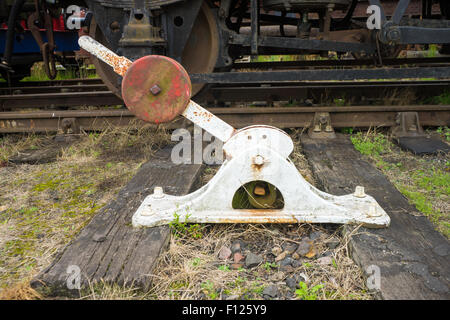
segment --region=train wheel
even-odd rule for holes
[[[218,30],[214,14],[205,1],[202,6],[196,21],[193,26],[191,34],[186,44],[182,57],[182,66],[190,73],[208,73],[213,72],[218,58],[219,50],[219,39]],[[98,74],[111,91],[121,98],[121,78],[107,65],[93,56],[92,60],[96,68]],[[97,25],[94,19],[92,19],[89,35],[106,46],[109,46],[101,30]],[[192,87],[192,96],[195,96],[204,86],[204,84],[194,84]]]
[[[182,57],[182,64],[189,73],[209,73],[213,72],[219,55],[219,35],[215,17],[207,3],[203,2],[202,6],[196,21],[193,26],[191,34],[186,44]],[[196,95],[204,86],[204,84],[193,84],[192,89],[192,96]]]

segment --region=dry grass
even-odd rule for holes
[[[47,137],[40,136],[33,134],[26,134],[24,135],[7,135],[0,138],[0,168],[7,165],[7,162],[10,157],[19,153],[19,151],[26,149],[36,149],[45,142]]]
[[[0,289],[8,290],[11,296],[16,284],[21,282],[24,278],[30,279],[51,262],[56,252],[71,240],[90,220],[101,208],[114,198],[117,193],[137,171],[142,163],[146,161],[158,148],[170,142],[169,133],[159,130],[139,129],[133,126],[123,129],[109,129],[99,133],[82,134],[79,140],[63,150],[61,156],[53,162],[46,164],[33,165],[25,164],[0,167]],[[20,150],[44,144],[52,138],[46,135],[34,136],[6,136],[1,139],[1,156],[4,162]]]
[[[104,282],[99,282],[101,283],[90,284],[86,294],[83,295],[78,299],[83,300],[139,300],[148,299],[148,294],[132,286],[133,285],[122,286],[115,284],[112,285]]]
[[[318,285],[325,285],[316,299],[371,299],[371,295],[366,290],[362,274],[359,269],[348,256],[348,252],[345,245],[346,241],[342,239],[343,244],[334,250],[333,256],[334,264],[325,266],[321,265],[314,259],[305,259],[302,265],[288,272],[276,265],[271,249],[286,243],[296,243],[312,228],[308,225],[291,225],[287,226],[273,225],[217,225],[205,226],[202,239],[185,238],[172,238],[169,249],[161,256],[153,278],[153,287],[149,294],[152,299],[221,299],[225,297],[235,296],[240,299],[263,299],[262,293],[264,288],[275,283],[279,289],[281,299],[295,299],[296,297],[285,284],[285,279],[294,275],[302,275],[309,288]],[[230,246],[235,240],[243,240],[247,245],[247,249],[242,253],[254,252],[264,257],[264,262],[256,268],[234,270],[229,266],[229,262],[221,261],[218,257],[218,252],[222,246]],[[327,250],[324,244],[328,238],[336,237],[338,233],[331,234],[325,229],[315,226],[316,230],[321,229],[328,236],[316,244],[316,249],[319,255]]]
[[[7,288],[0,292],[0,300],[36,300],[44,298],[36,291],[29,286],[29,281],[23,281],[21,282],[16,284],[8,288]]]

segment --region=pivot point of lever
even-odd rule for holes
[[[154,123],[163,123],[172,121],[186,109],[190,101],[191,91],[191,82],[188,74],[182,66],[174,60],[165,56],[151,55],[136,60],[128,69],[124,77],[122,84],[122,97],[129,110],[142,120]]]

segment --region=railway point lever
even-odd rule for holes
[[[289,159],[294,147],[292,140],[283,130],[267,125],[255,125],[237,130],[190,99],[191,95],[191,81],[185,69],[176,61],[164,56],[152,55],[143,57],[133,62],[125,57],[120,57],[87,35],[79,38],[80,46],[112,67],[115,72],[123,76],[122,87],[122,96],[128,109],[139,118],[147,122],[158,123],[170,122],[181,114],[225,143],[223,147],[225,160],[215,176],[204,186],[192,193],[184,196],[166,195],[161,187],[156,187],[153,194],[147,196],[133,216],[132,220],[133,226],[145,226],[149,227],[167,224],[173,221],[175,212],[180,220],[195,223],[345,223],[362,224],[368,227],[387,227],[391,219],[374,198],[366,194],[363,187],[358,186],[354,193],[342,196],[334,196],[321,191],[307,182]],[[249,201],[256,205],[250,209],[234,209],[235,197],[243,187],[248,194]],[[281,203],[275,209],[274,202],[278,195]]]

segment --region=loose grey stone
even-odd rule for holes
[[[307,280],[308,280],[306,275],[302,273],[294,275],[294,279],[295,279],[297,283],[302,282],[307,282]]]
[[[239,299],[239,295],[231,295],[225,298],[227,299],[224,300],[237,300]]]
[[[328,256],[323,257],[319,258],[316,261],[321,265],[328,265],[332,264],[332,258]]]
[[[284,252],[282,253],[275,258],[275,262],[278,262],[286,258],[287,254],[287,252]]]
[[[232,252],[231,251],[228,247],[223,246],[220,250],[218,254],[220,260],[226,260],[231,257]]]
[[[240,241],[237,241],[233,242],[233,243],[231,247],[231,251],[233,254],[237,252],[240,252],[242,248],[241,246],[241,242]]]
[[[278,289],[276,285],[272,284],[273,285],[270,285],[263,290],[263,296],[266,296],[271,298],[275,298],[278,294]]]
[[[291,290],[295,290],[296,289],[298,284],[297,284],[296,280],[292,277],[288,278],[287,278],[285,282],[286,282],[286,284]]]
[[[296,253],[300,255],[300,256],[304,256],[309,252],[311,248],[311,244],[308,242],[310,242],[309,238],[304,238],[300,243],[296,251]]]
[[[326,242],[326,246],[331,249],[335,249],[340,243],[339,239],[335,238],[333,238],[331,239]]]
[[[302,266],[302,262],[297,260],[292,259],[294,260],[291,262],[292,267],[294,268],[298,268]]]
[[[290,257],[288,257],[284,258],[283,260],[281,260],[279,264],[280,264],[280,267],[291,265],[292,265],[292,262],[295,261],[295,260]]]
[[[311,232],[309,235],[309,238],[314,241],[315,240],[319,239],[323,234],[321,231],[313,231],[315,232]]]
[[[329,257],[333,255],[333,252],[331,251],[327,251],[323,253],[322,253],[319,258],[322,257]]]
[[[283,251],[283,249],[277,246],[277,247],[272,248],[271,253],[272,251],[272,254],[276,257],[280,255]]]
[[[287,244],[283,245],[284,252],[285,251],[289,254],[293,254],[297,249],[298,246],[295,244]]]
[[[251,268],[256,266],[263,262],[263,258],[260,256],[250,252],[246,257],[245,261],[245,265],[247,268]]]

